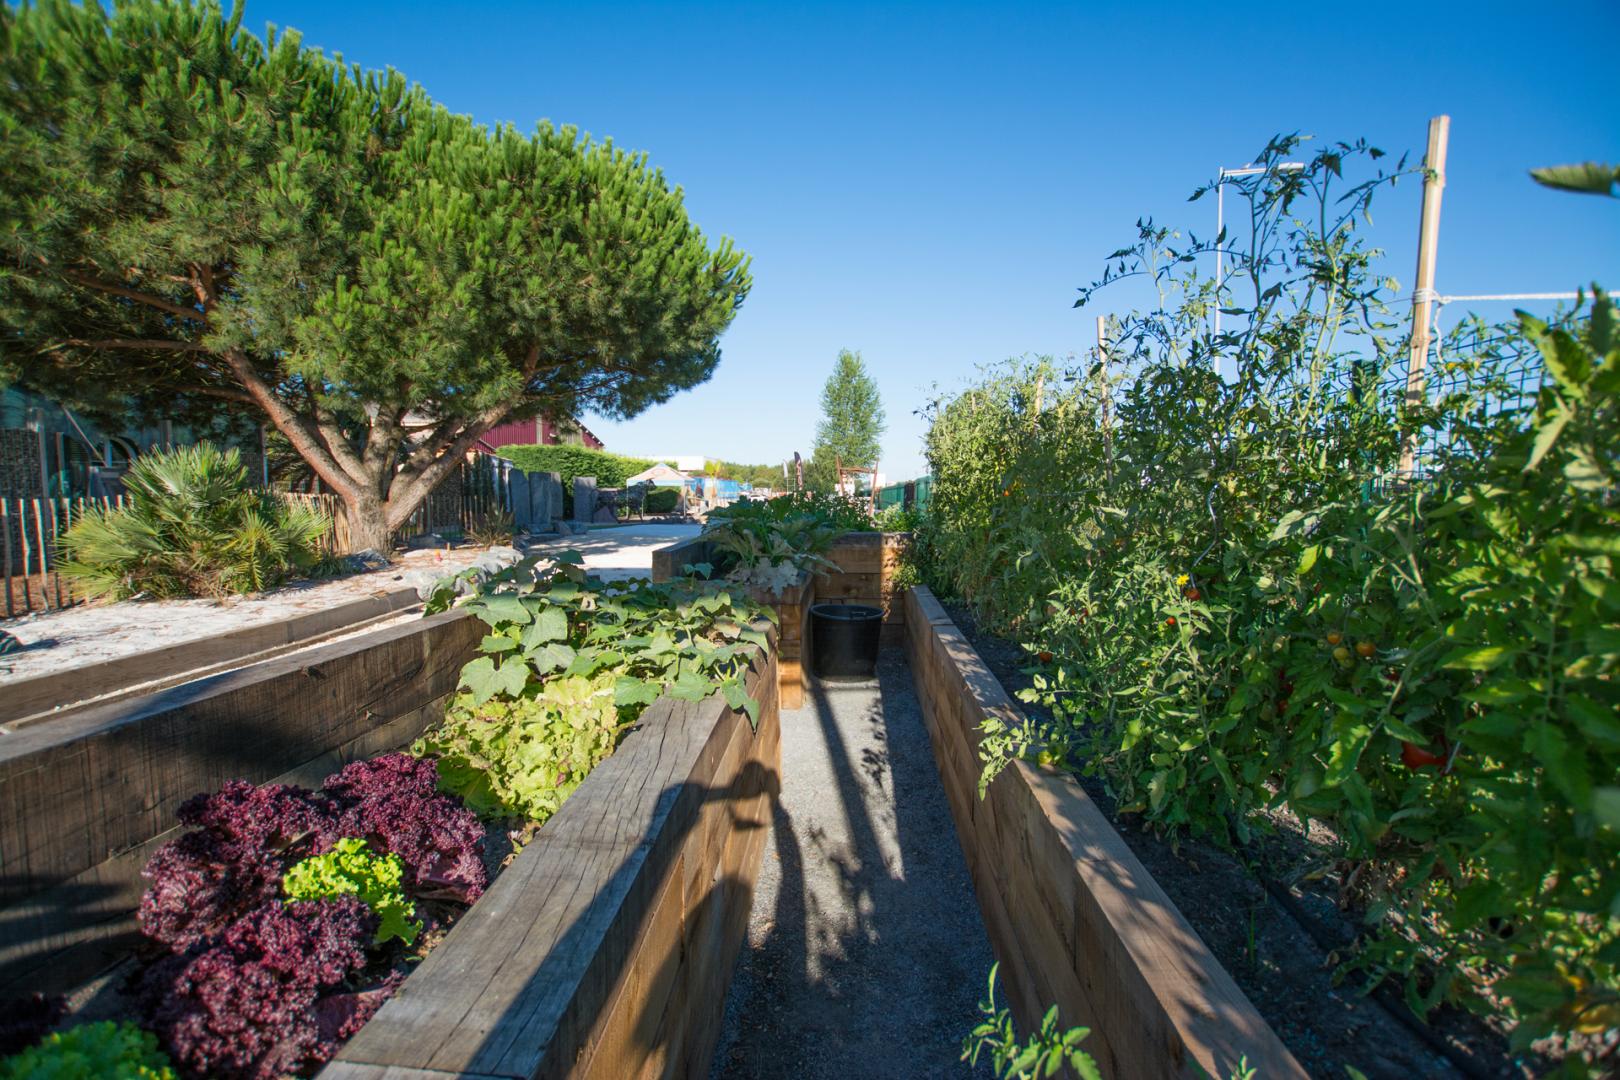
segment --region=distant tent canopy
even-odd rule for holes
[[[659,463],[626,479],[625,487],[649,483],[659,487],[682,487],[690,479],[686,474],[664,463]]]

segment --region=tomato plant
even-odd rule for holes
[[[1278,807],[1329,826],[1355,878],[1375,931],[1349,962],[1369,978],[1399,978],[1419,1012],[1448,999],[1507,1017],[1518,1041],[1599,1031],[1620,1021],[1620,589],[1616,583],[1620,341],[1612,302],[1602,294],[1555,326],[1525,316],[1502,328],[1463,327],[1446,343],[1431,402],[1409,407],[1404,396],[1404,329],[1384,307],[1393,294],[1355,234],[1355,219],[1402,168],[1357,183],[1344,179],[1370,146],[1334,144],[1298,171],[1246,181],[1257,237],[1226,290],[1190,270],[1202,248],[1148,221],[1095,287],[1135,274],[1157,286],[1160,306],[1115,322],[1111,362],[1068,369],[1049,360],[1012,361],[931,406],[927,449],[934,485],[918,547],[927,581],[973,606],[984,623],[1053,656],[1028,692],[1054,719],[985,732],[985,782],[1007,761],[1059,744],[1153,826],[1242,844]],[[1425,472],[1414,480],[1398,474],[1403,429],[1422,445]],[[1229,329],[1212,339],[1207,318],[1216,303],[1232,313]],[[1261,165],[1297,151],[1294,139],[1268,146]],[[1523,370],[1546,372],[1540,391],[1517,388]]]

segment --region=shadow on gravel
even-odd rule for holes
[[[806,708],[783,714],[783,790],[773,810],[773,846],[767,853],[748,938],[727,1002],[727,1014],[712,1077],[953,1077],[974,1075],[959,1059],[962,1036],[976,1022],[976,1005],[992,958],[921,717],[909,670],[899,650],[886,650],[876,680],[812,681]]]

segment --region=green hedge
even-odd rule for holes
[[[679,489],[674,487],[664,487],[655,489],[646,496],[644,503],[644,511],[648,513],[669,513],[674,511],[678,503]]]
[[[622,487],[628,478],[658,463],[654,461],[624,456],[574,445],[508,445],[500,448],[498,453],[526,472],[556,472],[560,474],[565,491],[571,493],[572,481],[576,476],[595,476],[599,487]]]

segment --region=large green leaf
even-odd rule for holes
[[[1511,659],[1522,650],[1506,646],[1480,646],[1459,649],[1448,655],[1442,663],[1444,668],[1481,671],[1490,670]]]
[[[511,659],[497,667],[493,657],[477,657],[464,666],[458,684],[467,688],[474,696],[475,703],[482,704],[498,693],[510,696],[516,696],[522,693],[528,681],[529,674],[527,666],[521,660]]]
[[[572,646],[561,642],[552,642],[526,652],[527,659],[537,673],[544,675],[550,672],[569,667],[575,659],[576,653]]]
[[[1545,167],[1532,170],[1530,174],[1535,181],[1548,187],[1569,192],[1620,197],[1620,167],[1606,163],[1587,162],[1583,163]]]
[[[663,690],[659,683],[630,676],[619,676],[614,684],[614,703],[620,706],[647,705],[656,701]]]
[[[563,609],[553,606],[548,606],[539,611],[532,624],[526,628],[522,636],[522,643],[525,650],[531,651],[546,643],[566,639],[568,632],[567,616]]]
[[[527,624],[532,620],[532,614],[521,598],[511,594],[499,593],[480,597],[467,605],[479,618],[492,626],[497,626],[503,623]]]

